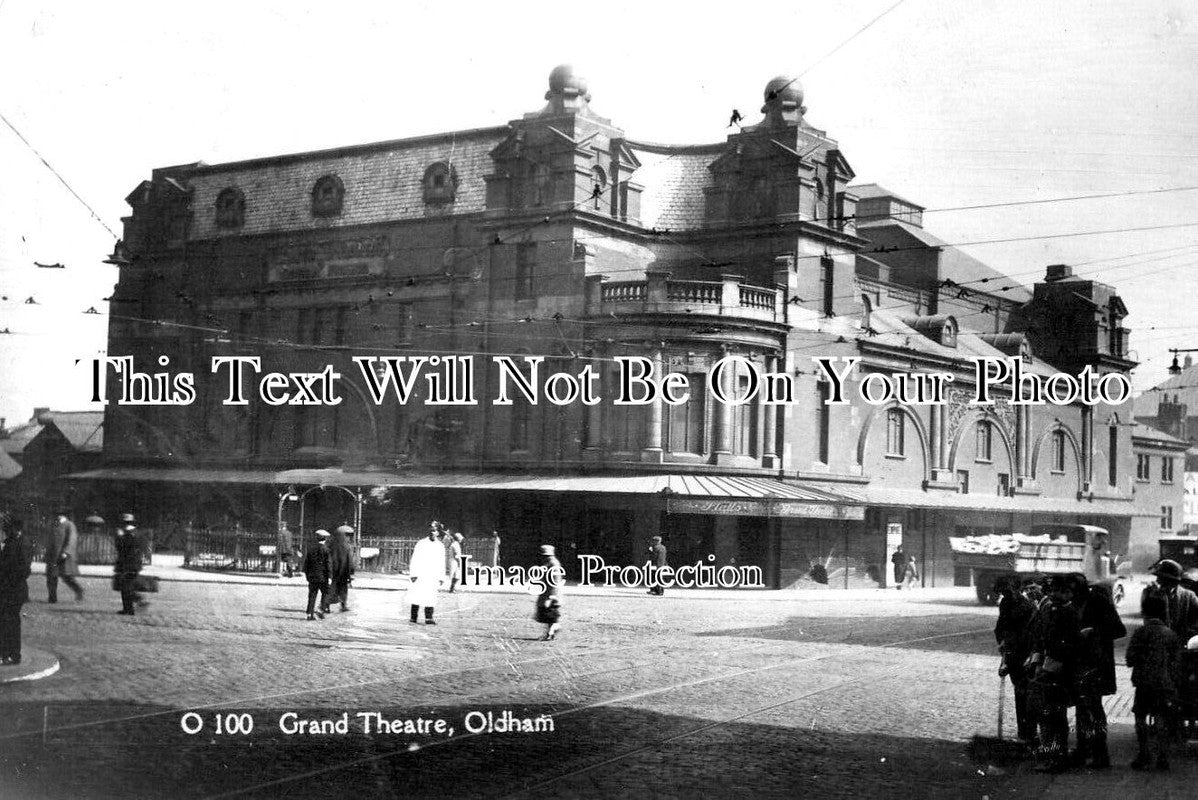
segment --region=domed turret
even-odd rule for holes
[[[572,65],[565,64],[554,67],[549,76],[549,88],[544,98],[550,102],[542,113],[558,114],[585,110],[591,98],[585,79],[577,75]]]
[[[767,116],[767,121],[776,124],[800,122],[807,109],[803,104],[804,92],[802,85],[796,78],[781,75],[769,80],[763,93],[765,102],[761,110]]]
[[[587,85],[585,80],[576,74],[572,65],[562,64],[552,70],[549,77],[549,91],[546,98],[555,93],[563,93],[570,92],[580,95],[587,95]]]
[[[780,75],[770,80],[767,84],[764,91],[764,99],[767,104],[774,100],[779,100],[785,102],[791,102],[801,107],[804,99],[804,91],[802,85],[796,78]]]

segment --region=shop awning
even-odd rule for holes
[[[1008,497],[984,494],[963,494],[947,491],[927,491],[896,489],[881,487],[856,486],[837,490],[855,501],[874,507],[919,508],[944,510],[977,511],[1005,513],[1021,513],[1095,515],[1115,517],[1159,516],[1138,511],[1130,500],[1125,501],[1108,499],[1080,500],[1017,495]]]
[[[545,475],[487,472],[403,473],[341,470],[334,468],[273,471],[249,470],[114,467],[69,475],[70,479],[203,484],[256,484],[278,486],[335,485],[353,487],[367,487],[634,495],[659,497],[669,513],[840,519],[864,519],[864,505],[858,500],[837,491],[804,483],[770,478],[684,474],[597,475]]]

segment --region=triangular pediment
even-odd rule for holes
[[[830,149],[827,154],[832,158],[835,167],[836,173],[850,182],[855,176],[855,172],[852,168],[839,149]]]
[[[611,142],[611,154],[613,159],[618,161],[621,165],[631,165],[634,169],[642,166],[641,162],[634,152],[629,146],[625,139],[613,139]]]

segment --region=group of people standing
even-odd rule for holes
[[[15,516],[0,513],[0,531],[4,537],[0,548],[0,665],[18,665],[22,662],[21,610],[29,600],[28,579],[30,575],[33,549],[24,533],[23,521]],[[45,577],[48,604],[58,603],[58,586],[60,581],[73,591],[77,602],[83,600],[85,593],[79,582],[79,531],[66,509],[56,513],[54,522],[46,533],[44,544]],[[134,616],[136,607],[146,604],[141,594],[140,576],[143,559],[143,544],[137,533],[133,515],[125,512],[113,538],[116,553],[112,587],[122,595],[122,609],[117,613]],[[99,534],[104,530],[104,520],[95,515],[85,518],[85,525]]]
[[[1002,658],[999,675],[1009,676],[1014,687],[1018,736],[1040,756],[1043,771],[1060,772],[1077,766],[1110,767],[1103,697],[1116,693],[1114,642],[1127,634],[1106,585],[1090,585],[1082,573],[1050,576],[1041,595],[1038,587],[1024,587],[1017,577],[1004,578],[997,587],[1000,599],[995,635]],[[1179,644],[1198,633],[1198,597],[1179,585],[1182,569],[1174,562],[1162,562],[1155,567],[1156,583],[1145,590],[1141,603],[1145,626],[1135,632],[1126,653],[1137,695],[1133,707],[1140,753],[1131,766],[1140,770],[1150,766],[1149,741],[1155,737],[1157,767],[1168,768],[1166,727],[1176,697]],[[1070,753],[1068,707],[1076,708],[1076,748]]]
[[[323,619],[330,612],[332,603],[340,603],[342,613],[349,611],[348,594],[354,572],[353,558],[347,537],[352,536],[354,532],[353,526],[341,525],[331,535],[327,530],[321,529],[316,531],[317,544],[305,554],[302,569],[308,585],[308,596],[306,610],[307,620]]]

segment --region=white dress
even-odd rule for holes
[[[425,537],[415,544],[409,564],[409,576],[416,579],[407,590],[407,604],[435,608],[438,589],[446,578],[446,551],[442,543],[434,539]]]

